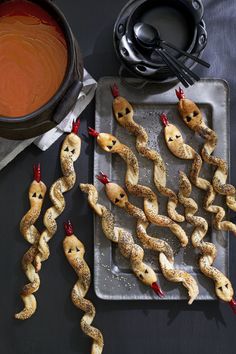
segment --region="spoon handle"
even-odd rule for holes
[[[168,55],[171,60],[172,60],[187,73],[197,81],[201,80],[200,79],[200,77],[191,70],[179,60],[172,55],[168,52],[166,50],[166,55]]]
[[[187,52],[180,49],[174,45],[168,42],[164,41],[162,41],[162,44],[164,44],[169,47],[180,53],[185,56],[188,57],[202,65],[208,68],[210,67],[210,64],[203,60]]]
[[[195,84],[194,83],[190,77],[186,75],[174,61],[165,53],[163,49],[156,49],[157,53],[161,56],[163,60],[167,65],[168,67],[174,74],[183,84],[186,88],[189,87],[189,83],[191,85]]]

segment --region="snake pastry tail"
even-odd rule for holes
[[[174,257],[172,248],[170,247],[168,243],[164,241],[157,238],[151,237],[148,235],[146,230],[149,225],[149,223],[143,211],[129,202],[128,197],[126,193],[123,188],[116,184],[109,181],[108,177],[105,174],[101,173],[97,177],[105,186],[106,195],[111,202],[118,207],[122,208],[130,215],[137,219],[137,223],[136,232],[138,238],[145,249],[148,249],[159,253],[159,261],[161,269],[163,274],[166,279],[172,282],[181,283],[188,290],[189,298],[189,305],[195,300],[198,295],[198,286],[195,280],[191,275],[186,272],[174,268]]]
[[[236,225],[229,221],[223,220],[225,216],[225,209],[217,205],[212,205],[215,198],[215,193],[214,189],[212,185],[209,181],[205,179],[200,177],[200,173],[202,166],[202,160],[200,155],[190,146],[185,143],[181,133],[178,128],[174,125],[169,123],[167,116],[163,113],[161,116],[161,119],[164,126],[164,131],[165,139],[167,146],[172,153],[178,158],[188,160],[193,160],[193,161],[190,173],[190,179],[193,184],[198,188],[204,190],[206,193],[204,203],[203,205],[205,210],[209,212],[214,214],[214,218],[213,223],[214,227],[218,230],[226,231],[230,231],[236,234]]]
[[[148,147],[149,138],[147,133],[143,126],[139,124],[134,121],[134,111],[132,105],[124,97],[120,96],[118,87],[115,83],[112,89],[112,93],[114,98],[113,103],[113,110],[114,116],[119,124],[123,127],[129,132],[136,137],[136,148],[140,155],[148,159],[153,162],[154,169],[153,173],[155,186],[161,195],[168,197],[167,208],[168,216],[176,222],[184,222],[184,216],[179,214],[176,210],[178,203],[178,199],[176,193],[172,190],[166,186],[167,181],[166,166],[163,160],[161,155],[156,151]]]
[[[215,287],[215,292],[217,296],[220,300],[224,301],[230,304],[230,305],[236,314],[236,304],[233,298],[234,293],[232,285],[228,278],[220,271],[216,268],[212,266],[217,254],[216,248],[214,244],[210,242],[206,242],[203,240],[208,230],[208,224],[206,220],[202,217],[194,215],[198,212],[198,206],[196,202],[191,198],[192,186],[188,178],[183,171],[179,171],[179,182],[180,186],[178,195],[179,201],[185,208],[185,213],[186,221],[193,225],[194,229],[191,237],[193,246],[200,251],[201,255],[199,261],[199,267],[201,271],[206,277],[210,278],[214,281]]]
[[[32,316],[35,312],[37,307],[37,303],[34,294],[38,289],[40,285],[40,279],[34,265],[34,259],[37,253],[38,242],[40,235],[39,231],[37,229],[34,225],[40,215],[43,204],[44,199],[47,189],[45,184],[41,180],[41,173],[40,164],[34,166],[34,179],[30,186],[28,196],[29,194],[30,208],[29,210],[22,219],[20,223],[20,231],[26,241],[32,245],[24,255],[22,261],[22,266],[23,270],[27,277],[30,282],[24,286],[21,293],[21,297],[23,301],[24,305],[24,309],[20,312],[14,315],[16,319],[25,320]]]
[[[91,208],[101,219],[101,223],[104,234],[110,241],[118,245],[118,247],[122,255],[130,261],[131,268],[136,277],[145,285],[151,287],[159,297],[165,296],[157,282],[157,277],[153,269],[145,263],[143,262],[144,254],[144,250],[140,246],[135,243],[131,234],[127,231],[122,228],[115,226],[114,216],[105,206],[98,203],[98,194],[97,190],[94,185],[88,184],[80,184],[81,190],[88,195],[88,202]]]
[[[81,320],[81,328],[84,333],[92,339],[92,343],[91,354],[101,354],[103,350],[104,343],[102,333],[96,328],[91,325],[96,315],[96,311],[94,306],[91,301],[87,300],[85,297],[90,287],[91,279],[91,275],[89,267],[84,259],[85,249],[83,244],[74,234],[73,228],[71,222],[69,221],[64,224],[66,235],[63,242],[63,247],[65,255],[69,263],[77,274],[78,279],[72,290],[71,294],[71,298],[74,305],[85,313]]]
[[[228,176],[228,165],[226,161],[219,157],[211,155],[214,153],[217,144],[218,138],[216,132],[208,127],[204,121],[200,110],[198,106],[191,100],[186,98],[183,90],[180,87],[179,90],[176,90],[176,94],[179,100],[178,107],[179,112],[182,119],[187,126],[192,130],[201,136],[205,141],[201,153],[203,160],[207,163],[215,166],[216,168],[213,178],[212,183],[215,191],[220,194],[226,196],[226,203],[229,208],[236,211],[236,190],[234,186],[230,184],[226,184]]]
[[[159,212],[157,195],[148,187],[143,185],[138,184],[139,178],[139,167],[137,158],[129,147],[123,144],[114,136],[110,134],[104,133],[99,133],[93,129],[89,127],[89,134],[96,138],[97,142],[102,149],[107,152],[114,153],[118,154],[125,162],[127,167],[125,179],[125,182],[128,192],[133,195],[139,197],[144,198],[144,211],[149,221],[150,222],[158,226],[169,228],[173,234],[177,237],[180,242],[182,247],[186,246],[188,242],[188,238],[183,228],[168,217],[163,215],[160,215]]]

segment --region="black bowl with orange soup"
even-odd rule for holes
[[[50,0],[0,0],[0,131],[0,136],[8,139],[21,140],[37,136],[42,134],[56,126],[71,110],[75,104],[83,85],[83,64],[78,44],[64,15]]]

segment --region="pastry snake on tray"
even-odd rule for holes
[[[40,280],[39,276],[36,271],[34,264],[34,260],[38,250],[38,243],[40,234],[34,224],[38,219],[40,215],[43,204],[44,198],[47,190],[46,185],[42,182],[41,177],[41,171],[39,163],[37,166],[34,166],[34,179],[30,186],[28,195],[29,193],[30,208],[29,210],[22,219],[20,223],[20,230],[25,240],[32,245],[29,249],[24,255],[22,259],[22,267],[26,275],[30,282],[24,286],[21,293],[21,297],[24,303],[24,309],[20,312],[14,315],[16,319],[24,320],[32,316],[35,312],[37,307],[37,303],[35,297],[33,293],[37,291],[40,285]]]
[[[193,184],[200,189],[204,190],[206,194],[203,207],[209,212],[215,214],[213,222],[214,227],[218,230],[226,231],[230,231],[236,234],[236,225],[229,221],[223,220],[225,216],[225,211],[223,207],[216,205],[212,205],[215,198],[215,192],[212,185],[209,181],[205,179],[200,177],[200,173],[202,165],[202,160],[200,155],[190,146],[185,143],[181,133],[178,128],[174,125],[169,123],[167,116],[163,113],[161,116],[161,119],[164,126],[164,131],[165,139],[167,146],[172,153],[178,158],[188,160],[193,160],[193,161],[190,173],[190,179]]]
[[[179,112],[182,119],[187,126],[202,137],[206,141],[203,146],[201,153],[203,160],[207,163],[213,165],[217,167],[213,177],[212,183],[215,191],[218,193],[226,196],[226,202],[228,207],[236,212],[236,190],[234,186],[226,183],[228,175],[228,166],[226,161],[221,158],[211,155],[214,153],[217,143],[218,138],[216,132],[208,127],[204,121],[200,110],[198,106],[191,100],[186,98],[183,90],[180,87],[179,90],[176,90],[176,94],[179,100],[178,107]]]
[[[68,261],[73,268],[77,275],[78,279],[72,290],[71,294],[71,298],[74,305],[85,313],[81,320],[81,328],[83,332],[93,340],[91,351],[91,354],[101,354],[103,350],[104,343],[102,333],[96,328],[91,325],[96,315],[96,311],[94,306],[90,300],[84,299],[90,287],[91,281],[91,275],[89,267],[84,259],[85,249],[83,244],[74,234],[73,228],[71,222],[69,221],[64,224],[66,233],[66,237],[64,238],[63,245],[65,255]]]
[[[88,202],[93,211],[101,218],[102,229],[106,238],[118,245],[119,250],[124,257],[130,260],[131,269],[135,275],[143,284],[152,288],[156,292],[159,297],[164,295],[161,290],[157,282],[157,277],[153,269],[145,263],[143,262],[144,254],[144,250],[138,245],[134,241],[132,235],[121,227],[116,227],[114,217],[113,215],[105,206],[98,203],[98,194],[97,190],[94,185],[88,184],[80,184],[81,190],[88,195]]]
[[[137,158],[129,147],[123,144],[114,136],[110,134],[106,133],[99,133],[93,129],[89,127],[89,134],[96,138],[97,142],[102,149],[107,152],[114,153],[118,154],[126,163],[127,167],[125,181],[126,186],[129,193],[135,196],[144,198],[144,211],[149,222],[150,222],[158,226],[169,228],[173,234],[177,237],[180,242],[182,247],[186,246],[188,242],[188,238],[185,232],[182,227],[166,216],[159,214],[158,207],[158,200],[156,195],[149,187],[142,185],[138,184],[139,180],[139,167]]]
[[[215,287],[215,292],[218,298],[224,301],[229,303],[235,313],[236,313],[236,302],[233,298],[234,293],[231,282],[229,280],[223,273],[216,268],[212,266],[217,254],[216,246],[212,242],[207,242],[203,240],[208,230],[208,224],[206,220],[202,217],[194,215],[198,212],[198,206],[196,202],[190,197],[192,190],[192,186],[188,178],[184,172],[180,171],[179,174],[179,182],[180,186],[178,195],[179,201],[185,208],[185,213],[186,221],[193,225],[194,229],[191,237],[193,246],[200,251],[201,255],[199,259],[199,267],[201,271],[206,277],[210,278],[214,281]]]
[[[184,222],[184,216],[179,214],[176,210],[178,203],[178,199],[176,193],[172,190],[166,186],[167,182],[166,170],[166,166],[161,155],[156,151],[148,147],[148,143],[149,139],[148,135],[144,127],[134,121],[134,111],[132,106],[125,97],[120,96],[118,88],[115,83],[112,89],[112,93],[114,98],[113,103],[113,112],[117,122],[129,132],[136,137],[136,148],[139,153],[144,157],[148,159],[153,162],[154,167],[154,171],[153,176],[155,185],[161,195],[168,197],[167,210],[169,217],[176,222]]]
[[[179,269],[174,269],[174,258],[173,251],[169,244],[166,242],[157,238],[151,237],[147,234],[147,230],[149,223],[144,213],[141,209],[130,203],[127,195],[123,188],[116,184],[109,181],[108,177],[101,172],[97,179],[105,185],[106,194],[109,200],[115,205],[123,209],[130,215],[137,219],[136,234],[142,245],[146,249],[152,250],[159,253],[159,261],[161,269],[163,274],[166,279],[172,282],[181,283],[188,290],[189,298],[189,305],[195,300],[199,293],[197,284],[195,280],[191,275],[186,272]]]

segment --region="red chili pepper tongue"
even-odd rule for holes
[[[33,168],[34,176],[34,180],[39,183],[41,180],[41,170],[40,163],[37,164],[39,165],[34,165]]]
[[[77,134],[80,126],[80,118],[76,118],[78,119],[72,123],[72,132],[75,134]]]
[[[112,86],[114,87],[111,87],[112,94],[114,98],[118,97],[119,95],[119,89],[116,83]]]
[[[105,185],[109,183],[110,183],[110,181],[107,175],[105,175],[101,170],[98,176],[97,174],[96,177],[99,181]]]
[[[168,125],[169,125],[169,123],[167,115],[164,113],[163,112],[160,116],[160,118],[162,122],[165,127]]]
[[[230,306],[235,315],[236,315],[236,300],[234,299],[232,299],[229,303]]]
[[[89,127],[88,130],[88,134],[91,136],[97,138],[95,137],[99,137],[97,136],[101,133],[99,133],[95,130],[93,128]]]
[[[162,298],[165,297],[165,293],[162,291],[160,287],[157,283],[158,282],[156,282],[152,284],[151,287],[158,296]]]
[[[73,227],[70,220],[66,221],[68,222],[64,222],[64,228],[67,236],[70,236],[74,234]]]
[[[177,98],[180,100],[185,98],[185,95],[183,90],[180,86],[178,91],[177,89],[175,90]]]

